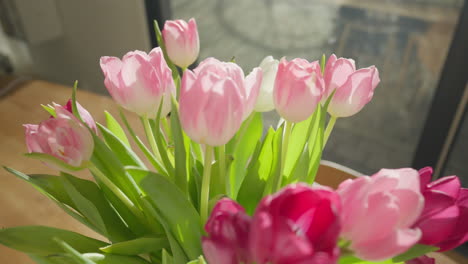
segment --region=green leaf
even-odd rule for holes
[[[323,150],[324,131],[325,121],[325,117],[326,111],[324,111],[320,105],[316,110],[313,115],[313,119],[312,130],[310,134],[309,143],[308,141],[309,156],[310,160],[309,167],[307,174],[303,173],[304,177],[299,180],[311,184],[315,181],[316,174],[318,170]]]
[[[76,97],[76,93],[78,88],[78,81],[77,79],[74,83],[74,85],[72,91],[72,99],[71,103],[72,107],[72,114],[80,121],[84,123],[84,122],[78,110]]]
[[[339,259],[338,264],[403,264],[403,262],[394,263],[391,259],[377,262],[369,261],[362,260],[354,256],[344,256]]]
[[[111,254],[89,253],[85,253],[81,255],[86,259],[92,261],[97,264],[148,264],[150,263],[140,257],[134,256],[124,256]]]
[[[204,258],[202,257],[204,256],[200,256],[198,259],[194,260],[191,261],[186,264],[207,264]]]
[[[79,212],[83,215],[104,235],[109,236],[105,225],[100,213],[94,204],[91,202],[80,193],[67,178],[67,175],[64,175],[63,179],[63,183],[66,191],[69,195],[73,201],[77,208]]]
[[[127,130],[130,134],[135,142],[148,160],[158,172],[159,173],[168,176],[168,172],[164,169],[163,165],[159,162],[136,134],[129,124],[123,112],[124,111],[120,111],[120,115],[122,120],[123,120],[125,126],[126,126]]]
[[[173,258],[175,261],[175,263],[183,263],[189,261],[186,254],[177,240],[173,234],[170,227],[168,223],[161,215],[157,210],[157,208],[152,205],[152,201],[150,197],[145,196],[143,199],[143,204],[145,207],[145,212],[149,213],[152,217],[162,225],[166,233],[167,238],[169,242],[172,254],[172,258],[165,249],[162,249],[162,263],[173,263]]]
[[[68,195],[63,186],[63,183],[60,177],[52,175],[27,175],[23,173],[7,167],[3,167],[8,171],[19,178],[29,183],[40,192],[49,198],[59,206],[63,210],[68,214],[77,220],[95,231],[99,233],[100,231],[90,222],[83,215],[79,214],[76,206]]]
[[[140,200],[140,195],[133,179],[125,170],[116,155],[98,138],[94,135],[95,143],[95,148],[91,159],[94,165],[111,181],[136,205],[138,205]],[[129,210],[113,192],[95,176],[97,182],[110,202],[132,231],[137,236],[143,236],[150,232],[144,222],[143,224],[136,215]]]
[[[157,210],[164,222],[168,224],[170,231],[184,251],[189,259],[193,259],[201,255],[201,231],[202,225],[200,220],[200,216],[188,199],[180,190],[180,189],[163,176],[148,171],[148,175],[141,183],[143,189],[151,200],[152,204]]]
[[[100,233],[107,237],[112,241],[122,241],[134,238],[134,236],[122,221],[121,219],[110,205],[102,192],[94,182],[78,178],[64,173],[61,178],[63,182],[65,189],[75,204],[77,210],[99,229],[103,231]]]
[[[87,167],[81,166],[77,167],[70,165],[62,160],[48,154],[42,153],[32,152],[34,153],[29,153],[23,154],[27,157],[35,159],[52,165],[58,167],[58,169],[62,170],[71,171],[78,171],[83,169]]]
[[[41,104],[41,107],[51,115],[51,116],[56,117],[56,112],[54,107],[47,105],[45,105]]]
[[[281,163],[282,145],[283,131],[285,128],[284,122],[277,130],[274,135],[272,142],[272,160],[270,173],[268,177],[267,183],[264,191],[263,196],[265,196],[274,192],[274,188],[273,184],[274,184],[276,180],[282,176],[280,171]]]
[[[174,263],[173,259],[169,253],[165,250],[163,250],[162,253],[162,264],[172,264]],[[177,261],[176,263],[178,263]]]
[[[321,73],[324,74],[326,65],[326,58],[325,54],[322,54],[321,60],[320,61]]]
[[[144,164],[128,145],[127,145],[108,129],[101,125],[102,124],[96,123],[101,132],[107,144],[111,150],[115,153],[117,157],[121,162],[125,166],[137,166],[146,169],[146,167]]]
[[[233,160],[229,170],[229,177],[231,190],[228,194],[232,199],[236,199],[238,193],[245,176],[248,165],[256,146],[257,142],[261,139],[263,130],[262,115],[261,113],[257,112],[247,119],[241,127],[237,136],[233,139],[235,143],[232,154]]]
[[[28,254],[30,258],[38,264],[76,264],[76,261],[66,255],[62,255],[56,254],[58,255],[40,256],[32,254]]]
[[[247,213],[252,214],[261,198],[263,197],[263,193],[268,179],[271,172],[273,157],[273,145],[272,143],[274,138],[275,132],[272,128],[270,128],[263,141],[256,144],[256,149],[252,157],[252,161],[247,170],[247,174],[242,183],[238,194],[237,201],[245,208]]]
[[[0,243],[6,246],[22,252],[34,254],[43,256],[46,255],[61,253],[65,253],[62,247],[57,244],[53,239],[58,238],[66,242],[80,252],[90,252],[97,251],[106,245],[104,242],[87,237],[70,231],[48,227],[42,226],[22,226],[18,227],[8,228],[0,230]]]
[[[123,166],[124,165],[117,156],[118,154],[110,149],[108,147],[104,142],[95,135],[93,135],[95,148],[91,159],[94,164],[103,172],[106,177],[110,179],[113,183],[121,189],[134,204],[138,204],[138,200],[140,196],[139,188],[136,184],[131,176],[127,174]],[[127,165],[133,165],[132,163]]]
[[[162,99],[161,102],[158,108],[156,119],[153,123],[150,128],[158,149],[159,154],[164,165],[166,170],[168,173],[170,179],[174,179],[174,173],[173,160],[170,159],[169,156],[166,142],[162,135],[159,125],[161,124],[160,120],[161,116],[161,112],[163,103]],[[148,120],[145,120],[143,117],[142,119],[141,119],[143,123]],[[148,134],[148,138],[152,135]]]
[[[69,257],[73,259],[76,263],[81,264],[98,264],[88,259],[81,255],[79,251],[78,251],[67,243],[62,240],[58,238],[54,238],[54,239],[59,246],[62,247],[65,252],[69,253]]]
[[[284,168],[284,173],[283,173],[286,178],[291,178],[290,176],[304,153],[304,148],[306,144],[309,140],[316,117],[316,115],[314,114],[307,119],[294,125],[290,136]]]
[[[419,257],[428,253],[433,252],[439,250],[439,248],[437,247],[427,245],[419,244],[414,245],[414,246],[404,253],[397,256],[392,259],[394,263],[399,262],[404,262],[411,259]]]
[[[171,129],[173,137],[175,149],[175,182],[185,196],[188,196],[188,191],[187,182],[189,178],[189,175],[187,175],[187,162],[188,158],[186,148],[183,132],[182,130],[177,107],[177,103],[173,97],[172,106],[170,121],[171,121]]]
[[[161,249],[170,247],[167,239],[164,235],[160,237],[144,237],[118,243],[115,243],[111,245],[101,248],[101,251],[114,254],[131,256],[160,251]]]
[[[119,139],[128,147],[130,148],[130,144],[124,130],[123,129],[115,118],[107,111],[104,112],[106,121],[106,125],[109,131]]]

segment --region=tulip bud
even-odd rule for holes
[[[335,93],[328,107],[328,111],[332,116],[339,117],[346,117],[354,115],[362,109],[373,97],[374,90],[379,83],[380,82],[379,73],[375,66],[371,66],[367,68],[356,70],[354,60],[342,58],[337,59],[337,57],[333,54],[327,62],[324,75],[325,83],[326,97],[324,97],[323,101],[331,95],[335,90]]]
[[[422,233],[421,244],[432,245],[440,248],[440,252],[450,250],[468,241],[468,207],[468,189],[462,188],[458,177],[454,176],[449,176],[441,178],[431,183],[432,172],[432,168],[426,167],[419,171],[421,179],[421,191],[425,199],[425,204],[424,209],[415,226],[421,229]]]
[[[341,237],[350,242],[349,249],[353,250],[356,256],[364,260],[377,261],[388,259],[406,251],[418,242],[421,237],[420,230],[412,227],[421,213],[424,205],[424,201],[419,189],[419,176],[416,170],[410,169],[382,169],[371,177],[365,176],[347,180],[340,184],[338,191],[343,203],[343,211],[341,216],[342,224],[342,230]]]
[[[255,107],[255,111],[260,112],[265,112],[273,110],[275,107],[273,100],[273,93],[275,80],[278,69],[279,60],[274,60],[272,56],[266,56],[260,64],[260,68],[262,69],[263,73],[263,78],[262,83],[258,97]]]
[[[100,64],[105,77],[105,85],[111,95],[116,102],[128,110],[136,113],[141,116],[145,115],[150,118],[154,118],[156,115],[162,100],[163,100],[161,115],[164,116],[170,112],[171,104],[171,97],[175,92],[175,85],[172,76],[172,72],[165,62],[163,54],[159,47],[154,49],[148,54],[141,51],[128,52],[121,60],[115,57],[101,57]]]
[[[225,144],[232,138],[243,122],[250,114],[253,110],[261,83],[262,77],[262,71],[258,68],[254,69],[248,76],[244,78],[244,74],[241,68],[237,64],[221,62],[213,58],[208,58],[201,63],[194,71],[189,70],[185,71],[183,77],[181,85],[180,102],[180,118],[182,127],[190,138],[201,144],[206,144],[212,146],[217,146]]]
[[[247,215],[242,207],[234,201],[224,198],[219,201],[214,208],[205,226],[205,230],[209,236],[202,238],[203,251],[208,263],[220,263],[227,264],[250,263],[248,253],[248,237],[250,226],[250,217]]]
[[[284,58],[280,61],[275,81],[273,94],[275,107],[279,114],[287,121],[297,123],[307,119],[315,110],[322,97],[324,85],[319,63],[316,61],[310,63],[303,59],[296,58],[289,62]]]
[[[80,122],[66,109],[59,105],[55,105],[56,117],[50,118],[42,122],[38,125],[28,124],[24,125],[26,132],[26,144],[29,152],[43,153],[51,155],[61,160],[74,167],[81,167],[85,161],[89,161],[94,148],[94,143],[92,135],[86,127]],[[55,166],[48,164],[52,167],[56,167]]]
[[[341,208],[339,196],[333,190],[326,188],[311,188],[302,184],[294,184],[286,187],[277,193],[263,198],[255,212],[252,222],[250,234],[250,253],[254,264],[299,264],[308,263],[312,264],[329,263],[336,263],[339,256],[339,250],[337,243],[340,227],[339,213]]]
[[[77,109],[79,113],[80,116],[83,120],[88,126],[90,128],[97,134],[98,132],[96,124],[93,118],[89,112],[77,102],[76,103]],[[69,111],[69,112],[73,114],[72,103],[72,99],[68,100],[65,106],[65,109]]]
[[[190,65],[195,62],[199,54],[199,37],[195,19],[191,18],[188,23],[183,20],[166,20],[162,33],[165,46],[169,57],[173,63],[182,68],[186,68]]]

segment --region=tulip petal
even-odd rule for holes
[[[368,241],[364,243],[352,245],[351,248],[355,251],[355,255],[360,258],[364,260],[377,261],[381,261],[395,256],[404,252],[410,248],[418,242],[421,236],[421,231],[418,229],[405,229],[401,230],[398,230],[389,237],[385,237],[378,240]]]
[[[261,68],[257,67],[252,70],[252,71],[245,79],[245,88],[246,94],[245,111],[243,116],[243,120],[245,120],[252,112],[256,104],[262,82],[263,73]]]
[[[448,176],[439,179],[427,185],[432,190],[437,190],[446,194],[449,196],[454,197],[458,197],[460,190],[461,186],[460,181],[457,176]]]
[[[446,239],[451,233],[455,231],[455,227],[457,223],[460,212],[459,208],[456,206],[451,206],[424,220],[418,223],[418,228],[420,228],[423,233],[420,243],[429,245],[433,245],[442,241]]]

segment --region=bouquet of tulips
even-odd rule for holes
[[[70,215],[107,239],[103,242],[69,231],[43,226],[27,226],[1,229],[0,243],[26,253],[38,263],[45,264],[183,264],[190,263],[227,264],[269,264],[434,263],[434,259],[424,256],[428,252],[449,250],[468,240],[468,190],[461,188],[457,177],[451,176],[431,182],[432,169],[383,169],[371,176],[364,176],[344,181],[336,190],[314,183],[323,150],[337,118],[352,116],[358,112],[370,101],[379,82],[379,72],[375,66],[357,69],[353,60],[332,56],[311,62],[298,58],[293,60],[266,58],[246,76],[235,62],[222,62],[214,58],[206,58],[193,70],[186,69],[198,58],[199,40],[195,21],[167,21],[161,34],[155,22],[157,38],[160,46],[147,53],[140,51],[129,52],[121,59],[114,57],[101,57],[100,63],[105,79],[104,83],[114,100],[122,107],[138,115],[146,132],[143,139],[128,122],[125,113],[120,115],[121,123],[106,111],[106,124],[96,124],[89,112],[76,101],[76,85],[70,101],[65,105],[42,105],[51,117],[37,125],[25,124],[28,155],[59,171],[58,175],[33,175],[6,168],[11,173],[33,185]],[[282,117],[277,127],[262,128],[262,112],[274,110]],[[94,182],[73,175],[79,170],[87,170],[93,175]],[[135,145],[142,154],[136,155]]]

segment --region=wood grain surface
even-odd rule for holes
[[[71,88],[42,81],[28,81],[14,91],[0,99],[0,165],[11,167],[26,173],[57,173],[37,161],[26,158],[22,154],[27,151],[24,141],[24,130],[21,124],[32,123],[38,123],[48,117],[47,113],[41,109],[40,104],[47,104],[54,102],[64,105],[71,95]],[[45,225],[75,231],[94,238],[105,239],[72,218],[65,213],[46,197],[41,194],[30,185],[1,169],[0,174],[0,228],[28,225]],[[108,111],[117,118],[118,114],[118,106],[108,97],[102,96],[79,90],[77,96],[79,102],[91,113],[97,122],[104,123],[104,110]],[[335,187],[342,181],[351,177],[359,176],[359,173],[330,162],[323,162],[319,170],[317,181],[322,184]],[[31,260],[24,254],[0,245],[0,264],[34,264]],[[464,258],[453,252],[445,254],[432,253],[431,257],[436,257],[438,263],[450,264],[461,263],[468,263]],[[138,133],[143,133],[143,129],[139,123],[137,117],[130,113],[126,113],[131,125]],[[83,171],[79,176],[90,179],[90,175]]]
[[[43,173],[58,174],[41,163],[23,156],[27,151],[24,139],[24,129],[21,124],[31,123],[35,124],[47,118],[48,114],[41,108],[40,104],[49,104],[53,102],[64,105],[71,96],[71,88],[42,81],[29,81],[0,99],[0,165],[11,167],[26,173]],[[104,239],[97,234],[69,216],[45,196],[40,193],[29,184],[19,179],[2,169],[0,171],[0,228],[28,225],[45,225],[75,231],[96,238]],[[104,123],[105,119],[103,111],[107,110],[118,119],[118,106],[108,97],[102,96],[79,90],[77,96],[79,102],[91,113],[97,122]],[[30,264],[34,263],[24,254],[10,249],[0,245],[0,264]],[[143,131],[136,116],[128,113],[129,121],[136,130]],[[84,178],[90,178],[89,174],[85,172],[78,175]]]

